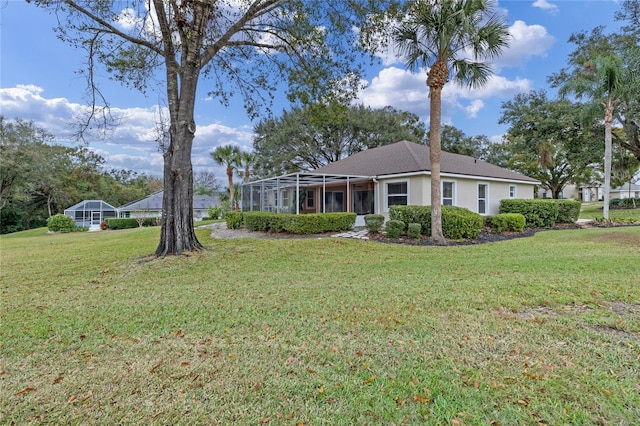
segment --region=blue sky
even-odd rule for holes
[[[507,128],[498,124],[501,103],[511,99],[518,93],[542,89],[553,95],[555,91],[547,86],[547,77],[565,66],[567,57],[574,47],[566,42],[572,33],[604,25],[608,31],[614,31],[619,25],[614,19],[614,14],[621,6],[614,0],[586,1],[513,0],[499,1],[498,7],[505,16],[512,35],[511,45],[494,65],[496,73],[485,88],[471,91],[449,82],[443,92],[443,123],[455,126],[470,136],[483,134],[498,142]],[[57,39],[52,29],[56,22],[55,17],[24,1],[0,0],[0,113],[8,119],[19,118],[31,120],[54,135],[59,143],[69,143],[74,130],[70,124],[71,118],[87,104],[85,79],[76,72],[84,67],[86,52],[72,48]],[[156,176],[162,176],[162,156],[154,141],[155,111],[159,101],[158,94],[143,95],[109,80],[106,74],[98,75],[101,86],[113,109],[126,118],[107,140],[92,139],[88,146],[107,159],[106,168],[124,168]],[[198,126],[193,151],[194,170],[212,170],[221,182],[226,182],[223,169],[215,164],[208,154],[218,145],[237,144],[244,150],[251,150],[253,122],[247,117],[239,101],[225,108],[216,100],[208,99],[204,89],[196,104],[196,119]],[[425,72],[411,73],[390,54],[381,54],[382,63],[371,67],[363,77],[367,86],[359,95],[359,102],[375,108],[388,106],[415,113],[428,123],[428,95]],[[275,112],[288,107],[283,94],[276,94]]]

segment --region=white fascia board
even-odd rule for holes
[[[512,179],[501,178],[481,176],[475,175],[469,175],[449,173],[441,173],[441,177],[445,177],[466,179],[484,181],[491,181],[526,184],[533,185],[539,185],[542,183],[538,181],[528,181]],[[380,175],[375,178],[379,179],[387,179],[408,177],[424,175],[428,176],[432,175],[430,171],[420,171],[418,172],[411,172],[405,173],[384,175]]]

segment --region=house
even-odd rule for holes
[[[252,182],[242,186],[242,211],[267,211],[297,213],[334,212],[349,211],[362,215],[373,213],[387,215],[391,205],[429,205],[431,194],[431,169],[429,147],[406,141],[366,150],[312,171],[296,173]],[[443,152],[441,158],[442,204],[464,207],[483,215],[494,215],[499,213],[500,200],[506,198],[534,198],[534,188],[541,182],[524,175],[468,156]]]
[[[591,202],[601,200],[603,197],[603,188],[601,183],[597,182],[588,183],[579,185],[571,184],[567,184],[560,193],[559,199],[568,199],[579,200],[583,202]],[[542,198],[551,198],[551,192],[539,186],[535,197]]]
[[[640,198],[640,184],[627,183],[621,186],[610,191],[610,198]]]
[[[118,217],[118,210],[107,202],[100,200],[84,200],[64,210],[64,214],[72,218],[78,227],[94,227],[99,226],[102,221],[109,218],[114,218]]]
[[[118,208],[119,213],[118,217],[123,218],[158,217],[162,217],[163,191],[161,190],[141,199],[128,203]],[[214,196],[193,195],[193,212],[194,220],[201,220],[208,216],[208,209],[218,205],[218,199]]]

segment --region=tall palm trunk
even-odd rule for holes
[[[441,184],[440,168],[441,150],[441,96],[442,90],[448,79],[448,69],[445,61],[437,61],[428,73],[427,84],[429,86],[430,104],[430,134],[429,138],[431,171],[431,239],[435,244],[445,245],[446,241],[443,235],[442,225]]]
[[[603,215],[606,221],[609,219],[609,207],[611,183],[612,150],[612,133],[613,111],[613,103],[610,95],[605,105],[605,147],[604,170],[604,188],[603,195],[604,199],[603,210]]]
[[[227,167],[226,172],[228,177],[228,181],[230,198],[229,197],[230,202],[230,206],[233,210],[235,194],[235,190],[233,182],[233,168],[231,164],[228,164]]]

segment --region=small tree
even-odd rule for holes
[[[226,145],[228,146],[218,146],[211,154],[211,156],[216,163],[226,167],[226,173],[228,178],[229,200],[232,207],[234,205],[235,197],[235,189],[233,181],[233,177],[234,171],[240,163],[240,149],[236,146]]]

